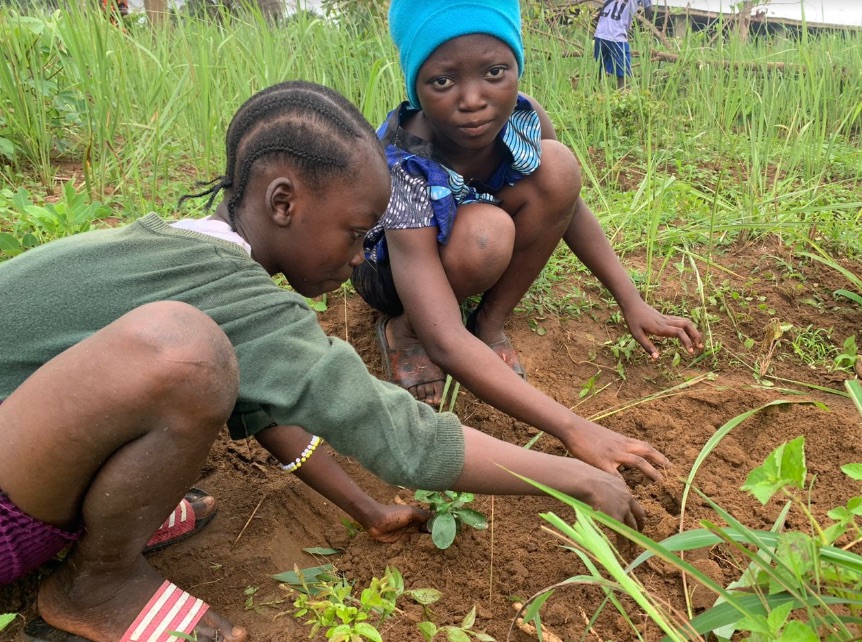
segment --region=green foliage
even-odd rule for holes
[[[452,544],[462,524],[481,530],[488,528],[487,518],[480,512],[464,507],[464,505],[474,500],[474,494],[465,492],[445,491],[441,492],[435,491],[417,490],[415,494],[415,500],[428,504],[433,516],[428,523],[428,527],[431,532],[433,543],[440,549],[446,549]]]
[[[843,342],[842,348],[838,354],[834,357],[834,363],[837,368],[845,368],[852,369],[857,363],[859,359],[859,348],[857,344],[855,335],[852,335]]]
[[[17,613],[5,613],[0,615],[0,631],[2,631],[8,627],[14,620],[17,617]]]
[[[314,637],[321,629],[331,642],[358,642],[363,639],[382,642],[377,626],[396,611],[396,601],[404,592],[403,578],[396,569],[388,567],[382,578],[372,578],[370,585],[361,591],[358,599],[353,594],[354,587],[345,579],[328,573],[315,573],[310,583],[305,576],[305,572],[298,569],[294,572],[299,584],[296,593],[294,618],[305,618],[311,629],[309,637]]]
[[[827,512],[832,524],[820,524],[811,513],[808,504],[810,491],[804,454],[803,436],[777,447],[749,476],[743,487],[764,504],[779,493],[789,502],[777,521],[775,531],[752,531],[707,497],[702,496],[726,527],[703,519],[701,529],[689,530],[657,542],[587,506],[552,489],[536,484],[574,509],[578,520],[570,525],[552,513],[542,515],[569,541],[570,547],[586,565],[589,574],[571,578],[564,583],[592,584],[603,588],[609,601],[631,622],[627,609],[617,597],[624,593],[633,599],[666,635],[665,640],[691,640],[712,633],[719,640],[727,640],[739,630],[749,642],[765,642],[778,639],[805,642],[817,640],[846,641],[857,639],[853,629],[862,623],[862,556],[849,551],[862,540],[862,494]],[[651,556],[657,556],[717,596],[716,605],[688,621],[667,608],[640,583],[633,572]],[[723,588],[683,559],[677,552],[711,548],[721,544],[725,555],[744,560],[749,567],[738,580]],[[598,528],[599,523],[636,544],[645,551],[627,566],[607,535]],[[788,508],[798,509],[810,523],[810,530],[779,532]],[[841,468],[850,481],[862,482],[862,464],[852,463]]]
[[[5,189],[0,192],[0,258],[7,258],[19,254],[25,250],[50,240],[90,230],[94,221],[111,215],[111,210],[97,201],[89,201],[85,193],[77,191],[71,181],[64,184],[62,200],[56,203],[34,204],[28,191],[23,188],[14,193]]]
[[[331,642],[360,642],[364,640],[383,642],[378,627],[398,611],[397,602],[401,597],[406,597],[421,605],[427,618],[431,613],[429,607],[441,598],[440,592],[432,588],[405,589],[403,578],[395,567],[387,567],[381,579],[373,577],[368,587],[361,591],[357,598],[354,593],[354,586],[336,573],[331,565],[327,565],[278,574],[272,577],[289,585],[289,590],[296,595],[293,616],[298,619],[306,618],[306,624],[311,626],[310,639],[322,631]],[[494,640],[484,633],[471,630],[475,620],[475,607],[464,619],[460,626],[438,626],[429,620],[418,623],[420,630],[428,641],[442,631],[450,642],[460,642],[472,637],[483,642]]]
[[[496,639],[482,631],[473,631],[472,628],[475,623],[476,611],[474,606],[469,613],[464,617],[460,625],[450,625],[439,627],[431,621],[425,621],[418,624],[419,629],[426,641],[430,642],[442,634],[447,642],[468,642],[471,638],[484,642],[492,642]]]

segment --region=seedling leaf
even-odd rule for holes
[[[488,522],[485,516],[481,512],[466,508],[459,508],[452,513],[465,524],[479,530],[488,529]]]
[[[313,583],[320,579],[322,575],[328,575],[333,573],[334,567],[330,564],[300,569],[299,573],[301,573],[306,583]],[[271,576],[277,581],[297,586],[302,586],[302,581],[296,571],[288,571]]]
[[[767,503],[775,493],[786,486],[791,486],[802,489],[807,472],[804,455],[804,435],[789,442],[782,444],[768,456],[762,465],[751,471],[742,489],[748,491],[763,504]]]
[[[455,518],[451,513],[440,513],[433,518],[430,523],[430,527],[432,534],[432,542],[440,549],[446,549],[452,544],[455,538],[457,530],[457,526]]]
[[[407,594],[415,601],[421,605],[426,606],[435,603],[441,599],[442,594],[439,590],[431,588],[421,588],[408,591]]]
[[[310,547],[302,549],[305,552],[314,555],[332,555],[340,553],[341,551],[337,549],[321,547]]]
[[[852,463],[841,466],[841,470],[847,475],[851,478],[855,480],[862,480],[862,463]]]

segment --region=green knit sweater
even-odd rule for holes
[[[186,302],[206,313],[221,327],[235,348],[240,368],[240,393],[229,425],[233,439],[248,437],[273,422],[300,426],[324,439],[340,452],[351,456],[386,481],[415,488],[447,489],[461,472],[464,456],[463,433],[458,419],[450,413],[439,414],[398,387],[374,378],[348,343],[325,335],[302,296],[278,288],[263,268],[238,245],[190,231],[173,228],[153,213],[125,227],[84,233],[37,247],[0,265],[0,400],[6,397],[43,363],[131,310],[150,302],[169,300]]]

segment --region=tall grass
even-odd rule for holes
[[[860,236],[845,233],[860,221],[862,172],[862,82],[862,33],[850,32],[792,41],[775,38],[744,43],[732,38],[709,45],[698,33],[675,42],[678,63],[656,62],[648,54],[655,44],[649,34],[639,33],[634,40],[635,76],[631,91],[620,93],[602,79],[591,56],[591,35],[585,27],[558,28],[534,20],[525,31],[527,65],[521,87],[547,107],[561,140],[573,148],[583,160],[587,198],[622,251],[644,245],[664,254],[670,249],[730,238],[741,230],[804,235],[815,224],[824,241],[854,255],[862,251]],[[395,51],[383,25],[319,19],[303,14],[273,26],[251,8],[202,20],[181,16],[153,27],[132,19],[120,28],[88,5],[70,4],[55,12],[21,14],[7,5],[0,9],[0,149],[0,186],[15,189],[24,183],[36,199],[55,192],[54,179],[71,171],[81,172],[89,193],[131,218],[149,210],[168,212],[193,181],[218,174],[223,164],[223,136],[230,116],[251,93],[286,78],[302,78],[328,84],[351,98],[375,125],[405,96]],[[785,72],[770,68],[773,63],[787,64]]]

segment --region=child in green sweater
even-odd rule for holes
[[[90,232],[40,246],[0,265],[0,328],[0,553],[0,583],[14,581],[74,542],[63,563],[42,582],[37,603],[43,619],[25,629],[31,640],[63,638],[54,628],[97,642],[149,639],[164,641],[175,630],[205,641],[243,641],[249,634],[160,576],[140,553],[195,480],[221,427],[227,422],[233,439],[255,437],[289,470],[312,469],[319,437],[389,482],[406,486],[494,494],[534,494],[538,491],[503,469],[520,473],[576,497],[634,527],[642,527],[643,512],[621,478],[580,461],[522,449],[461,425],[453,414],[437,413],[397,386],[375,379],[349,344],[324,334],[304,299],[339,287],[363,260],[362,240],[387,207],[391,187],[385,157],[372,128],[352,105],[336,92],[305,82],[285,82],[257,93],[237,111],[227,132],[227,171],[204,195],[224,195],[212,218],[168,223],[152,213],[123,228]],[[638,452],[644,459],[641,469],[667,463],[650,445],[606,431],[594,435],[611,451]],[[296,292],[278,289],[270,276],[282,273]]]

